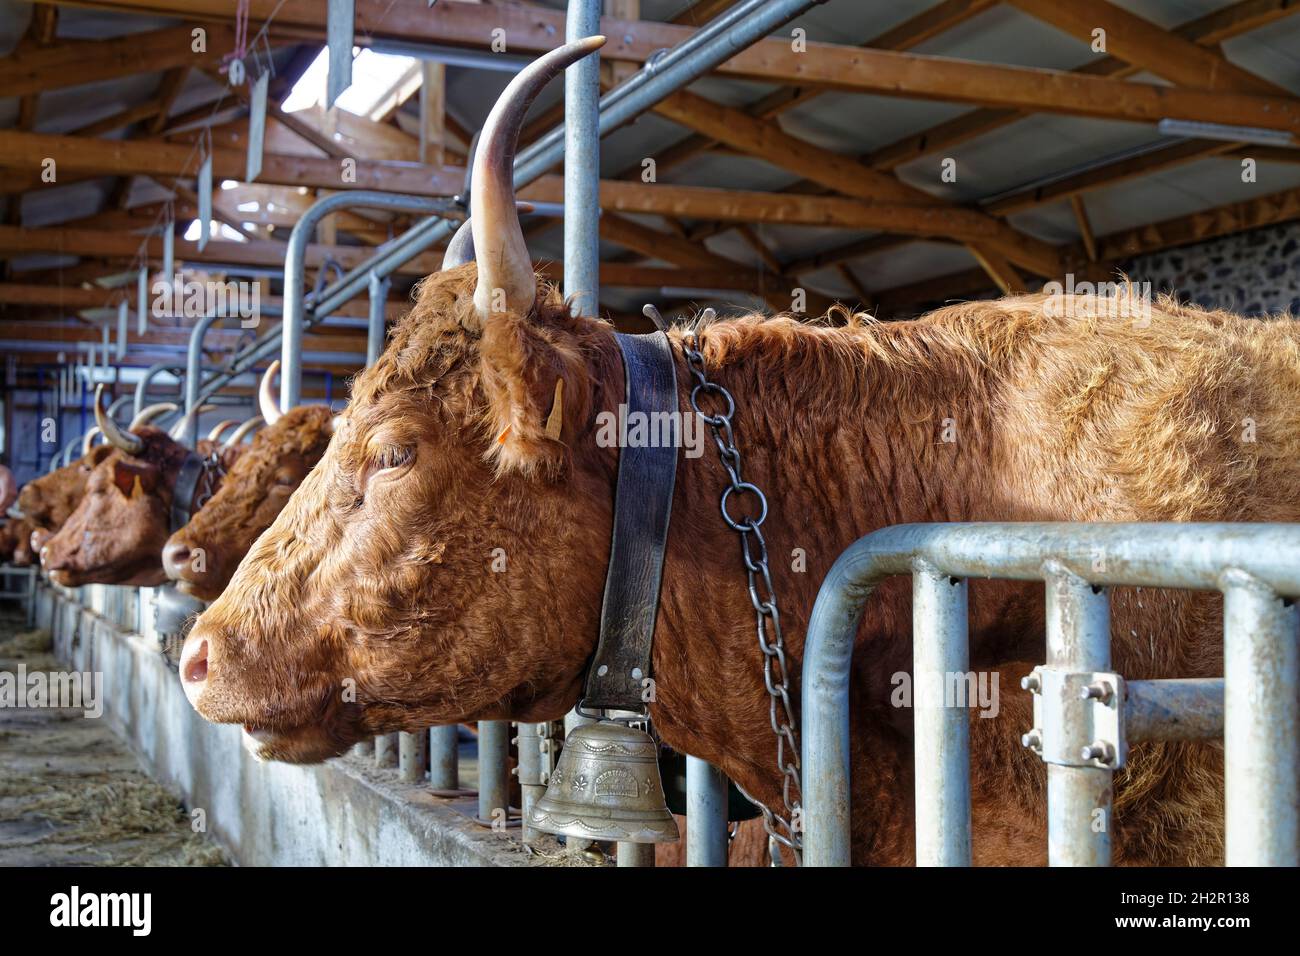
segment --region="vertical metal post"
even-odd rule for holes
[[[727,802],[727,780],[723,773],[703,759],[687,755],[687,843],[686,862],[688,867],[726,867],[728,862]]]
[[[427,736],[424,732],[416,733],[401,732],[399,736],[399,777],[406,782],[418,782],[424,779],[427,759]]]
[[[369,274],[369,307],[367,341],[367,353],[366,366],[372,365],[382,353],[385,339],[386,302],[390,284],[389,278],[373,271]]]
[[[966,688],[964,676],[968,670],[967,585],[962,581],[919,562],[913,572],[913,695],[916,865],[921,866],[970,866],[971,858],[969,713],[966,700],[947,700],[947,688]]]
[[[207,332],[219,317],[215,313],[199,317],[192,330],[188,346],[185,385],[185,416],[188,423],[185,433],[182,437],[182,443],[192,449],[197,444],[198,416],[189,414],[200,405],[199,390],[201,383],[202,344]]]
[[[1113,772],[1109,769],[1048,763],[1048,857],[1050,866],[1109,866],[1111,861],[1112,791]],[[1106,590],[1098,589],[1062,568],[1049,573],[1046,584],[1047,667],[1069,672],[1107,671],[1110,667],[1109,600]],[[1088,729],[1075,729],[1073,723],[1086,720],[1086,711],[1075,702],[1061,702],[1061,726],[1065,739],[1088,736]]]
[[[374,740],[374,754],[376,767],[392,767],[398,764],[398,755],[399,745],[398,734],[394,733],[377,736]]]
[[[1295,866],[1300,864],[1300,829],[1297,824],[1300,741],[1296,731],[1300,718],[1297,690],[1300,685],[1300,617],[1294,604],[1286,604],[1266,585],[1242,571],[1234,570],[1224,575],[1225,720],[1224,749],[1227,866]]]
[[[517,727],[516,746],[518,758],[516,773],[520,785],[521,799],[523,843],[533,844],[540,833],[528,824],[530,807],[546,792],[542,779],[542,740],[547,728],[546,723],[528,722],[518,722]]]
[[[430,784],[432,789],[452,791],[459,788],[458,760],[458,725],[432,726],[429,731],[430,763]]]
[[[479,820],[488,824],[494,821],[494,811],[500,810],[508,816],[509,798],[508,754],[510,732],[508,721],[478,721]]]
[[[573,299],[577,314],[594,317],[598,311],[599,209],[600,142],[599,127],[599,53],[585,57],[565,70],[564,230],[564,296]],[[566,19],[566,43],[600,33],[600,0],[569,0]]]

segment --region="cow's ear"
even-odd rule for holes
[[[135,497],[137,487],[144,492],[152,492],[158,486],[159,468],[151,463],[132,460],[118,460],[114,465],[114,482],[126,497]]]
[[[526,319],[510,314],[495,315],[485,326],[480,344],[482,386],[487,402],[487,430],[490,441],[489,455],[500,469],[555,475],[562,469],[575,436],[590,411],[590,374],[575,337],[567,328],[565,306],[540,296],[536,313]],[[555,313],[553,321],[547,321],[546,312]]]

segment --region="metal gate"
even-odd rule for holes
[[[1224,739],[1227,865],[1296,866],[1298,834],[1300,615],[1290,599],[1300,595],[1300,525],[1229,523],[979,523],[904,525],[886,528],[861,538],[840,556],[822,584],[810,621],[803,670],[805,860],[808,865],[847,866],[850,860],[849,676],[855,637],[868,597],[884,577],[913,575],[913,684],[925,687],[922,675],[968,671],[967,577],[1044,581],[1046,588],[1046,662],[1025,678],[1022,686],[1034,693],[1034,723],[1022,740],[1047,762],[1048,848],[1050,865],[1109,865],[1111,828],[1092,826],[1097,809],[1109,817],[1113,771],[1124,765],[1128,742],[1149,739]],[[1224,594],[1224,676],[1220,679],[1123,680],[1110,666],[1109,585],[1214,590]],[[916,856],[918,865],[971,864],[969,715],[964,707],[948,707],[931,697],[914,700],[916,819]]]

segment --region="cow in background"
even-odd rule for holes
[[[94,445],[94,439],[102,434],[99,426],[93,426],[83,438],[81,455],[77,460],[24,484],[17,498],[18,511],[34,525],[31,544],[32,553],[38,554],[52,535],[60,529],[80,503],[84,495],[87,480],[94,469],[111,451],[111,446],[106,444]],[[178,409],[176,404],[167,402],[146,406],[132,421],[127,430],[134,430]]]
[[[323,455],[333,433],[334,413],[325,405],[303,405],[282,413],[272,389],[280,363],[275,360],[264,374],[259,389],[259,407],[266,424],[227,473],[218,492],[185,526],[173,534],[164,547],[162,558],[165,571],[182,592],[209,602],[222,592],[248,549],[287,504],[292,493]]]
[[[72,514],[41,550],[41,563],[55,583],[70,587],[93,583],[155,587],[166,582],[160,554],[170,533],[176,484],[186,460],[196,454],[176,440],[190,425],[185,418],[169,433],[148,425],[125,431],[106,415],[102,385],[95,397],[96,419],[110,450],[97,460],[86,479],[84,494]],[[216,453],[208,446],[203,471],[193,496],[199,502],[217,491],[224,470],[238,458],[239,445]],[[193,501],[180,504],[192,510]],[[188,415],[197,415],[202,409],[194,409]]]

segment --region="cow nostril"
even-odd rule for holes
[[[164,548],[162,556],[164,569],[170,578],[176,580],[181,579],[189,568],[192,555],[191,549],[182,542],[170,542]]]
[[[184,691],[192,706],[197,707],[197,701],[205,686],[208,673],[208,641],[191,635],[184,645],[179,668]]]

